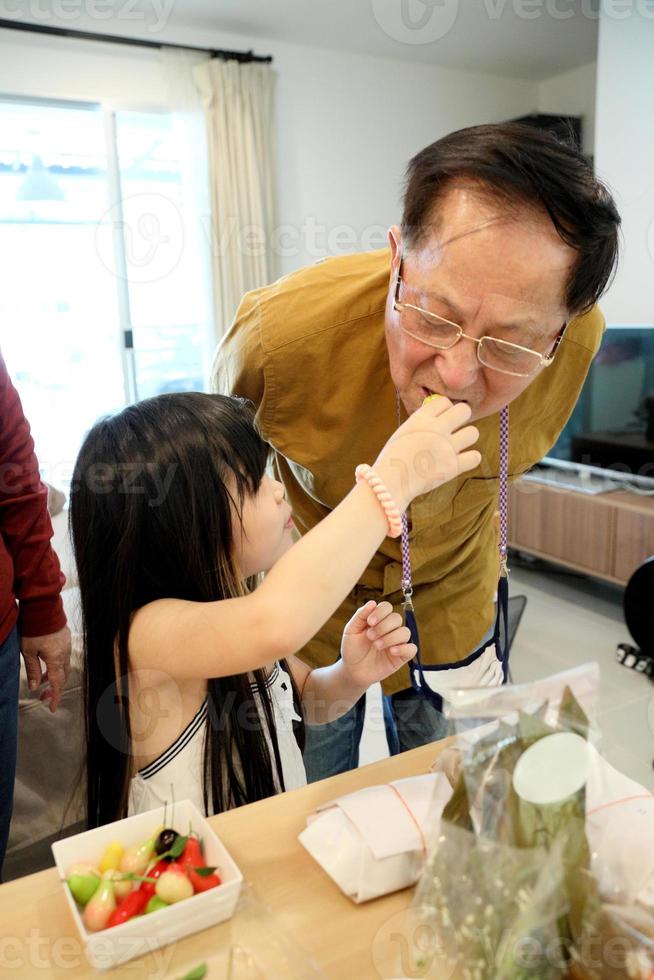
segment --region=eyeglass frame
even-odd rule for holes
[[[393,306],[394,310],[401,314],[404,309],[411,309],[425,316],[448,324],[457,330],[458,335],[452,344],[442,347],[416,336],[409,331],[400,323],[400,328],[409,336],[423,344],[437,350],[451,350],[463,337],[477,343],[477,359],[484,368],[515,377],[532,377],[540,367],[547,367],[551,365],[570,321],[565,320],[553,342],[553,346],[549,354],[545,355],[538,351],[497,338],[489,337],[485,335],[480,338],[476,338],[465,334],[461,326],[424,308],[401,302],[399,298],[400,286],[403,281],[401,275],[403,258],[400,257],[397,273]],[[480,346],[485,339],[540,357],[540,362],[532,371],[527,374],[505,370],[487,365],[480,358]]]

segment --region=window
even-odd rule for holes
[[[44,477],[59,485],[67,483],[84,433],[98,417],[119,409],[133,400],[167,391],[203,389],[211,348],[208,302],[202,280],[206,266],[202,246],[185,228],[187,182],[170,113],[110,112],[97,105],[0,99],[0,257],[3,285],[0,295],[0,344],[32,428]]]

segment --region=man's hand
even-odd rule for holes
[[[375,682],[383,680],[408,662],[417,652],[416,644],[410,643],[410,630],[403,625],[402,617],[393,611],[392,605],[387,600],[378,604],[372,599],[358,610],[344,629],[341,647],[342,661],[349,677],[366,688]]]
[[[71,648],[71,636],[70,631],[67,626],[55,633],[39,637],[21,637],[21,650],[25,664],[29,687],[32,692],[47,680],[49,686],[40,694],[40,701],[50,700],[50,710],[53,714],[57,709],[63,688],[69,673]],[[44,671],[41,661],[46,665]]]

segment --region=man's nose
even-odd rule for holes
[[[461,392],[470,387],[476,380],[481,366],[477,354],[477,344],[463,336],[451,349],[436,352],[435,363],[439,376],[449,393]]]

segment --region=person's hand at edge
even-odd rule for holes
[[[54,633],[45,636],[33,637],[22,636],[20,643],[30,691],[36,691],[44,682],[48,685],[39,696],[41,701],[49,701],[50,712],[54,713],[58,707],[63,689],[69,673],[71,649],[71,636],[69,628],[66,626]]]

